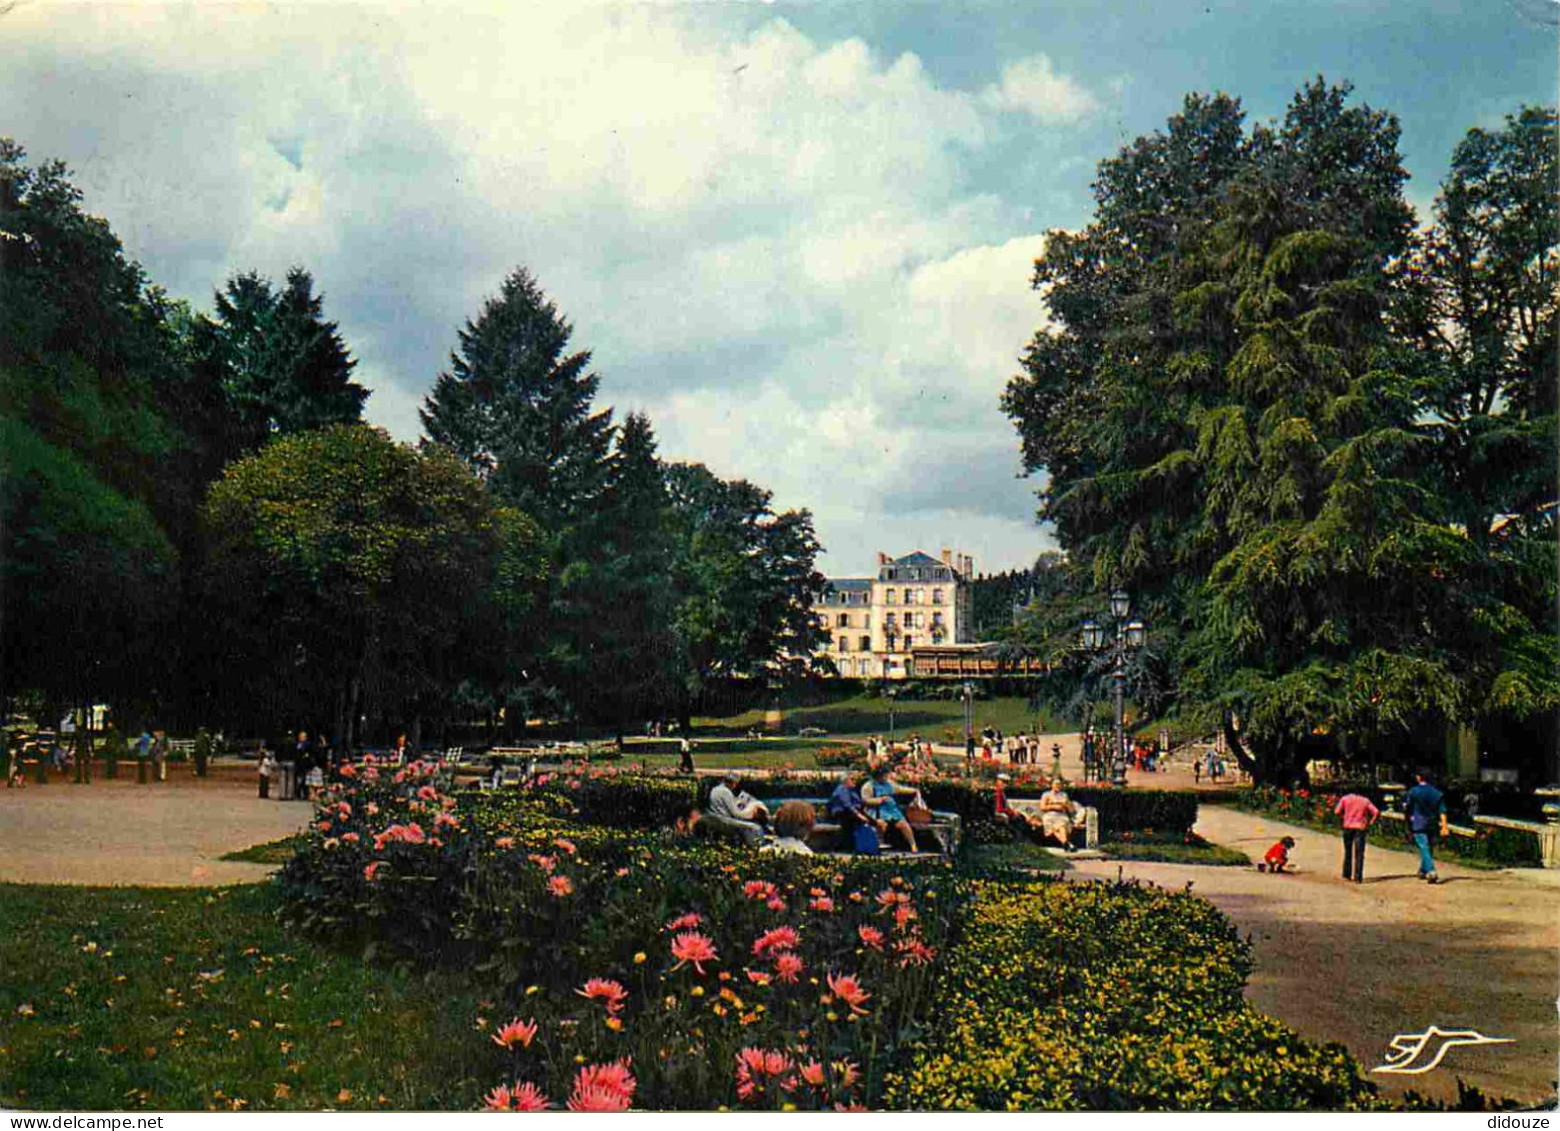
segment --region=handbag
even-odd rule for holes
[[[913,828],[927,828],[933,823],[933,812],[929,808],[911,805],[905,809],[905,815],[908,822]]]
[[[875,856],[880,853],[880,844],[876,828],[869,824],[859,824],[852,830],[852,839],[854,852],[858,855],[868,855]]]

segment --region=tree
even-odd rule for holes
[[[677,649],[674,668],[679,691],[679,718],[686,731],[694,703],[714,680],[730,678],[793,679],[811,670],[814,652],[821,647],[825,635],[811,609],[826,580],[813,566],[819,547],[808,511],[773,512],[771,493],[742,480],[722,481],[701,464],[676,464],[666,467],[674,555],[671,572],[675,604],[673,627]]]
[[[1480,717],[1499,731],[1502,716],[1530,726],[1548,719],[1549,733],[1528,733],[1528,748],[1554,750],[1553,720],[1560,707],[1560,686],[1553,661],[1560,644],[1552,624],[1556,599],[1555,562],[1557,326],[1560,322],[1560,205],[1557,201],[1556,115],[1553,108],[1525,107],[1497,131],[1471,129],[1456,148],[1434,209],[1436,222],[1403,273],[1403,297],[1397,308],[1402,333],[1412,342],[1422,377],[1418,422],[1438,491],[1479,558],[1481,636],[1489,644],[1472,674]],[[1551,780],[1560,767],[1550,760],[1544,780]]]
[[[429,442],[449,450],[486,481],[499,498],[534,517],[548,531],[560,534],[590,514],[603,490],[612,435],[611,412],[593,409],[600,378],[587,370],[590,353],[565,354],[573,329],[523,267],[506,278],[497,297],[486,302],[477,320],[466,322],[448,371],[439,375],[419,414]]]
[[[0,554],[0,637],[4,637],[0,695],[31,687],[43,692],[49,716],[99,697],[164,693],[176,645],[165,630],[177,579],[180,533],[192,528],[195,502],[187,475],[193,445],[178,414],[191,379],[178,351],[169,302],[124,254],[107,223],[82,211],[81,196],[58,161],[30,169],[20,146],[0,138]]]
[[[587,711],[611,724],[620,742],[629,722],[657,714],[674,694],[675,640],[672,633],[671,569],[673,554],[668,528],[669,500],[650,422],[643,414],[629,414],[620,429],[600,507],[591,525],[597,550],[587,581],[571,590],[589,593],[590,600],[571,621],[577,641],[575,652],[586,663],[576,682]]]
[[[203,369],[221,389],[232,418],[227,458],[235,458],[258,449],[273,436],[359,421],[369,392],[350,378],[355,365],[335,323],[324,319],[323,296],[314,295],[312,276],[301,267],[293,267],[280,290],[253,271],[233,276],[215,297],[215,317],[194,323],[194,348]]]
[[[1231,100],[1191,98],[1165,134],[1141,140],[1101,167],[1096,220],[1081,236],[1053,236],[1035,274],[1058,326],[1036,335],[1003,403],[1021,431],[1030,468],[1049,472],[1042,512],[1099,589],[1125,584],[1167,639],[1171,683],[1179,684],[1182,709],[1223,725],[1240,759],[1260,778],[1285,779],[1342,731],[1368,749],[1435,713],[1454,717],[1464,702],[1458,647],[1473,622],[1471,602],[1445,590],[1470,569],[1465,548],[1417,473],[1415,380],[1386,318],[1392,299],[1389,269],[1407,249],[1411,215],[1402,199],[1396,121],[1318,80],[1298,92],[1282,122],[1243,134],[1239,106]]]
[[[258,454],[231,465],[210,493],[206,511],[211,540],[206,599],[219,638],[230,643],[226,661],[230,680],[263,691],[261,715],[276,718],[291,712],[312,731],[327,711],[337,741],[352,745],[361,715],[379,716],[404,700],[426,699],[431,689],[447,694],[467,671],[468,642],[488,629],[495,599],[501,607],[515,589],[524,588],[523,547],[505,543],[526,528],[501,514],[470,472],[443,452],[418,453],[365,426],[339,425],[276,440]]]

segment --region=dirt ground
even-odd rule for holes
[[[220,860],[222,854],[290,835],[307,824],[311,807],[300,802],[259,801],[253,764],[217,767],[208,779],[196,779],[187,766],[170,765],[166,782],[138,786],[134,766],[121,766],[118,780],[107,780],[100,767],[91,785],[72,785],[68,776],[51,775],[48,785],[0,790],[0,881],[105,885],[198,886],[257,881],[273,871],[273,866]]]
[[[1197,830],[1210,841],[1244,850],[1254,860],[1284,834],[1296,837],[1296,874],[1275,876],[1244,868],[1080,861],[1072,875],[1114,879],[1119,873],[1167,888],[1191,888],[1221,908],[1253,943],[1255,967],[1246,996],[1257,1009],[1280,1018],[1311,1039],[1340,1041],[1358,1058],[1372,1081],[1391,1093],[1411,1089],[1442,1099],[1455,1099],[1458,1077],[1494,1095],[1535,1102],[1554,1096],[1560,1045],[1556,995],[1560,990],[1560,872],[1535,870],[1485,871],[1440,863],[1441,884],[1432,887],[1417,878],[1417,855],[1369,846],[1363,885],[1342,881],[1340,839],[1231,809],[1204,805]],[[1368,1072],[1383,1063],[1394,1035],[1424,1033],[1432,1024],[1442,1030],[1472,1029],[1485,1036],[1511,1038],[1512,1044],[1453,1046],[1436,1068],[1419,1076]]]

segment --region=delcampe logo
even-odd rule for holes
[[[1443,1030],[1433,1025],[1421,1034],[1400,1034],[1393,1037],[1389,1043],[1390,1052],[1385,1056],[1385,1063],[1370,1070],[1374,1073],[1393,1074],[1422,1074],[1435,1068],[1452,1047],[1460,1045],[1478,1045],[1514,1043],[1512,1038],[1487,1037],[1471,1029]]]

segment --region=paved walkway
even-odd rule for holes
[[[1497,1095],[1532,1101],[1553,1096],[1559,1050],[1556,990],[1560,983],[1560,873],[1526,869],[1495,872],[1441,864],[1439,886],[1417,880],[1417,854],[1368,846],[1365,882],[1358,886],[1341,880],[1341,839],[1225,807],[1204,805],[1196,828],[1207,840],[1243,850],[1255,860],[1282,835],[1295,836],[1294,873],[1274,877],[1249,868],[1079,861],[1073,875],[1140,878],[1170,889],[1187,886],[1220,907],[1253,943],[1255,968],[1246,995],[1259,1010],[1281,1018],[1310,1039],[1342,1041],[1367,1070],[1382,1063],[1393,1035],[1421,1033],[1432,1025],[1447,1029],[1471,1028],[1486,1036],[1513,1038],[1512,1044],[1453,1047],[1436,1069],[1421,1075],[1367,1074],[1385,1090],[1455,1099],[1457,1077]]]
[[[52,776],[49,785],[0,790],[0,881],[105,885],[198,886],[257,881],[274,870],[274,866],[218,860],[222,854],[290,835],[307,824],[312,807],[301,803],[258,800],[253,766],[219,769],[210,779],[195,779],[186,766],[170,766],[168,782],[137,786],[133,766],[118,780],[99,778],[82,787]]]

